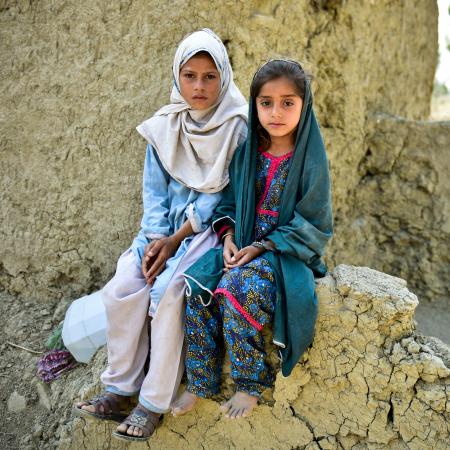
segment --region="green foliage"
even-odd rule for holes
[[[440,81],[435,80],[434,83],[433,92],[433,96],[436,97],[446,95],[449,93],[447,86],[443,83],[438,82]]]
[[[52,350],[61,350],[65,348],[62,338],[62,334],[63,322],[61,322],[53,331],[52,333],[47,340],[45,345],[47,349]]]

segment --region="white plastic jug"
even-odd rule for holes
[[[62,336],[64,344],[76,360],[83,363],[88,363],[98,348],[102,346],[106,343],[106,313],[101,296],[101,290],[86,296],[73,301],[66,313],[63,325]]]

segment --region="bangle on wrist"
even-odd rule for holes
[[[221,241],[224,242],[225,238],[228,236],[234,236],[234,233],[233,232],[230,232],[226,233],[222,236]]]
[[[276,252],[276,248],[272,241],[268,240],[262,240],[262,245],[263,243],[264,247],[267,251],[271,251]]]
[[[273,245],[268,241],[264,240],[260,241],[255,241],[250,245],[261,249],[262,249],[266,251],[275,251],[275,249]]]

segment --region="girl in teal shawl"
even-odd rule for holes
[[[256,71],[251,88],[248,140],[237,150],[230,166],[230,182],[213,217],[213,228],[222,240],[224,249],[211,249],[185,273],[188,289],[185,338],[187,343],[186,367],[188,380],[187,389],[172,407],[173,415],[181,415],[192,409],[198,397],[210,397],[219,391],[224,348],[228,350],[231,362],[231,375],[236,385],[236,394],[220,408],[228,418],[246,417],[255,405],[263,390],[273,385],[275,375],[266,360],[263,326],[272,326],[273,342],[280,349],[282,374],[287,377],[312,341],[317,311],[314,278],[325,276],[326,268],[321,259],[327,242],[332,234],[332,217],[328,163],[323,142],[313,109],[309,79],[298,62],[286,60],[271,60]]]

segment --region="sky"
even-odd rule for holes
[[[447,88],[450,89],[450,52],[447,48],[447,45],[450,44],[450,16],[449,14],[450,0],[438,0],[439,14],[439,48],[440,60],[438,68],[436,72],[436,79],[441,83],[446,84]]]

